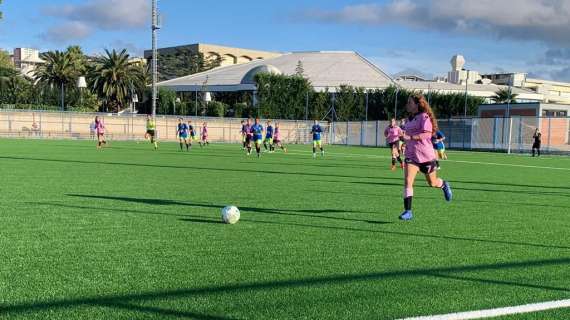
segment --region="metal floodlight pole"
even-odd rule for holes
[[[157,61],[158,57],[157,44],[157,33],[160,28],[158,23],[158,19],[157,0],[152,0],[152,27],[151,25],[152,33],[152,116],[154,117],[156,116],[157,94],[157,84],[158,72]]]

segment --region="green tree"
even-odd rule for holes
[[[4,68],[13,67],[13,64],[9,53],[5,51],[1,50],[0,51],[0,68]]]
[[[42,59],[45,61],[33,72],[39,84],[49,89],[58,88],[60,89],[60,98],[64,100],[65,94],[65,88],[74,85],[76,80],[76,71],[74,70],[74,66],[67,52],[55,51],[50,51],[42,54]]]
[[[492,98],[490,99],[496,103],[516,103],[517,94],[512,93],[510,89],[499,89]]]
[[[221,57],[216,56],[214,57],[205,57],[203,53],[198,52],[194,52],[188,49],[178,49],[175,53],[169,54],[160,54],[158,58],[159,62],[158,66],[159,78],[161,80],[167,80],[206,71],[212,69],[221,65],[222,61]]]
[[[105,111],[117,112],[127,107],[132,100],[134,89],[141,86],[139,81],[144,77],[141,73],[141,69],[134,63],[129,61],[130,56],[125,48],[119,52],[113,49],[112,51],[106,50],[104,55],[96,58],[95,63],[89,73],[89,78],[90,86],[94,92],[96,92],[103,105]]]
[[[162,114],[174,114],[174,109],[176,101],[176,93],[172,90],[166,88],[160,87],[158,93],[157,109],[157,113]]]
[[[270,118],[293,119],[304,119],[306,110],[305,109],[307,97],[313,92],[313,88],[308,80],[296,75],[291,76],[266,73],[260,73],[255,76],[255,80],[257,87],[259,116]]]

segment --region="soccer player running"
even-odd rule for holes
[[[263,131],[264,131],[263,127],[260,123],[259,117],[255,119],[255,123],[253,126],[252,125],[250,130],[252,134],[252,138],[255,144],[256,151],[258,159],[261,155],[261,145],[263,141]]]
[[[532,158],[533,156],[534,158],[536,153],[540,158],[541,140],[542,135],[541,133],[539,129],[540,128],[536,128],[534,133],[533,136],[534,141],[532,147]]]
[[[441,130],[437,130],[432,137],[432,142],[434,150],[435,150],[436,158],[437,169],[440,170],[440,167],[439,160],[447,160],[447,156],[445,150],[445,143],[444,145],[445,136]]]
[[[186,150],[189,151],[189,145],[188,141],[189,131],[188,125],[183,121],[183,118],[179,118],[178,124],[177,126],[177,130],[176,134],[179,139],[180,149],[180,151],[183,151],[183,146],[185,145],[186,146]]]
[[[274,145],[274,149],[275,147],[275,145],[279,147],[286,153],[287,153],[287,149],[283,144],[281,140],[280,126],[279,122],[277,122],[275,123],[274,136],[274,141],[273,139]]]
[[[404,134],[402,129],[398,126],[395,119],[391,119],[390,125],[385,129],[384,134],[387,140],[388,145],[391,150],[392,160],[391,169],[392,171],[396,170],[396,159],[400,164],[400,166],[403,170],[404,166],[400,153],[400,149],[399,147],[400,137]]]
[[[146,128],[145,139],[150,139],[151,144],[153,144],[155,150],[158,149],[158,145],[156,139],[155,141],[156,131],[156,123],[154,118],[149,115],[147,115],[146,124]]]
[[[265,138],[263,142],[265,152],[270,151],[268,152],[273,152],[274,150],[274,144],[273,146],[274,138],[273,140],[274,134],[274,129],[271,123],[273,123],[269,119],[266,124],[266,133]],[[269,148],[268,150],[268,146],[269,144]]]
[[[423,95],[416,94],[409,97],[406,108],[410,115],[410,121],[406,124],[404,138],[406,142],[405,163],[404,207],[404,211],[399,218],[406,221],[413,219],[412,211],[413,187],[416,176],[420,172],[425,175],[428,185],[434,188],[440,188],[443,192],[446,201],[452,201],[452,191],[449,183],[437,177],[435,160],[435,155],[431,140],[434,131],[438,131],[437,121],[431,108]]]
[[[321,135],[323,132],[323,130],[318,121],[319,120],[315,120],[310,133],[312,134],[313,140],[313,158],[316,158],[316,150],[318,146],[321,152],[321,156],[324,156],[325,152],[322,144]]]
[[[201,140],[199,143],[201,147],[203,147],[207,145],[209,145],[208,136],[208,131],[207,122],[204,122],[202,127]]]
[[[105,136],[105,126],[103,120],[96,116],[95,119],[95,127],[97,135],[98,142],[97,145],[97,149],[101,149],[103,145],[107,144],[104,134]]]

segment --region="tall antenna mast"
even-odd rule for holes
[[[157,32],[160,28],[158,20],[157,0],[152,0],[152,53],[152,114],[153,118],[156,116],[157,94],[157,80],[158,76],[157,57],[158,53],[157,48]]]

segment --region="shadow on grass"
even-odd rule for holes
[[[262,223],[266,224],[281,225],[304,227],[356,232],[376,233],[381,234],[442,240],[448,240],[474,242],[507,245],[554,249],[558,249],[569,250],[569,246],[554,245],[535,243],[474,238],[416,233],[385,230],[363,229],[325,225],[309,224],[288,222],[276,221],[263,221],[251,219],[248,217],[242,219],[243,222]],[[357,222],[362,222],[374,225],[383,225],[392,224],[393,222],[335,217],[316,215],[308,215],[295,213],[277,212],[267,209],[253,208],[257,210],[250,210],[248,211],[298,217],[303,217],[320,218],[338,220],[345,220]],[[142,202],[149,204],[161,203],[165,202],[188,206],[212,208],[222,208],[222,206],[207,204],[198,204],[168,200],[127,198],[121,197],[73,195],[79,197],[113,200],[130,201],[135,199],[134,202],[146,200],[153,200],[150,202]],[[44,203],[44,204],[62,207],[86,209],[87,210],[94,210],[101,209],[101,207],[90,207],[58,204]],[[151,212],[147,214],[160,214],[180,217],[181,218],[196,218],[201,219],[201,217],[194,217],[187,215]],[[148,212],[128,209],[107,209],[110,211],[140,213],[146,213]],[[247,212],[249,208],[242,208],[243,212]]]
[[[30,157],[0,156],[0,159],[11,160],[36,161],[45,162],[67,163],[84,164],[123,166],[149,168],[176,169],[182,169],[186,170],[188,169],[206,171],[221,172],[225,173],[229,172],[242,173],[271,174],[291,176],[331,177],[344,178],[375,178],[368,176],[343,175],[337,174],[325,174],[305,172],[292,172],[276,171],[251,169],[233,168],[215,168],[209,167],[187,166],[165,165],[136,163],[120,162],[96,161],[61,159],[37,158]]]
[[[322,215],[328,213],[332,214],[339,213],[373,213],[369,212],[350,210],[328,209],[284,209],[252,207],[239,206],[240,210],[246,212],[253,212],[267,214],[286,215],[300,217],[318,218],[336,220],[360,222],[371,222],[367,220],[334,216],[330,215]],[[221,209],[225,206],[221,205],[191,202],[161,199],[136,198],[128,197],[105,196],[94,195],[67,194],[67,196],[91,199],[108,200],[120,201],[144,204],[148,205],[167,206],[173,205],[182,206],[198,207],[214,209]],[[382,223],[386,224],[392,222],[374,221],[374,223]]]
[[[169,299],[183,299],[199,296],[249,294],[253,292],[300,288],[321,288],[325,286],[344,286],[354,283],[401,279],[410,279],[424,277],[433,277],[451,280],[476,282],[481,285],[495,285],[549,291],[570,292],[570,288],[549,286],[539,284],[525,283],[521,281],[512,281],[476,278],[463,274],[473,272],[513,270],[527,270],[531,268],[552,267],[570,267],[570,258],[553,259],[459,266],[431,268],[425,268],[358,274],[348,274],[259,282],[242,283],[226,285],[151,291],[141,293],[97,296],[11,304],[0,304],[0,315],[13,316],[23,313],[38,313],[47,312],[52,313],[59,309],[70,309],[88,306],[121,309],[157,315],[172,316],[201,319],[230,319],[227,317],[175,310],[170,310],[152,306],[138,306],[135,302],[144,303]]]

